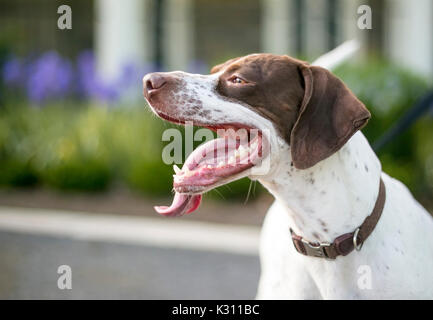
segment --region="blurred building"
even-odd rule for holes
[[[167,70],[182,69],[191,69],[191,64],[203,63],[212,65],[230,57],[256,52],[269,52],[297,56],[311,60],[347,39],[358,38],[364,43],[364,52],[382,55],[425,75],[433,76],[433,0],[417,0],[416,3],[402,0],[188,0],[76,0],[72,1],[40,0],[29,1],[17,0],[0,0],[0,45],[6,42],[13,43],[12,48],[19,52],[55,49],[66,55],[71,55],[85,48],[94,48],[97,54],[99,70],[107,77],[116,77],[124,61],[153,62]],[[62,4],[70,4],[73,14],[73,30],[58,30],[55,25],[58,18],[57,7]],[[359,5],[368,4],[372,10],[372,29],[359,30],[357,22],[361,15],[358,11]]]

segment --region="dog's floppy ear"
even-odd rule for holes
[[[365,107],[345,85],[342,81],[325,69],[320,67],[305,65],[300,67],[304,79],[305,89],[304,97],[299,112],[298,117],[290,135],[290,141],[292,158],[294,166],[299,169],[305,169],[313,166],[320,161],[328,157],[340,149],[355,132],[365,126],[370,117],[370,113]]]

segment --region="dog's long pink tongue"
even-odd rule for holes
[[[202,196],[200,195],[191,195],[181,194],[176,192],[172,203],[170,207],[164,206],[155,206],[154,209],[160,214],[166,216],[180,216],[186,213],[187,214],[192,212],[196,210],[199,206],[201,202]]]

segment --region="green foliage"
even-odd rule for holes
[[[35,185],[38,181],[38,177],[36,172],[29,162],[23,162],[19,160],[15,159],[8,159],[0,162],[0,185],[5,186],[20,187],[31,186]]]
[[[375,141],[388,129],[409,109],[413,106],[417,99],[426,94],[429,88],[426,80],[394,65],[380,60],[369,60],[369,64],[351,65],[346,65],[339,68],[335,72],[347,85],[372,113],[372,117],[368,124],[363,130],[370,143]],[[403,182],[412,190],[416,192],[427,185],[426,178],[423,168],[427,157],[419,157],[418,147],[427,137],[422,138],[419,134],[420,126],[414,125],[383,148],[378,154],[384,171]],[[433,121],[426,119],[432,127]],[[432,192],[424,188],[424,191]]]

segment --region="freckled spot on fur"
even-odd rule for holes
[[[357,163],[356,162],[354,166],[356,170],[358,167]]]
[[[325,227],[326,225],[326,224],[323,220],[319,219],[318,220],[321,226]]]
[[[315,239],[318,240],[320,239],[320,237],[318,233],[314,232],[312,234]]]
[[[196,114],[196,112],[192,110],[186,110],[185,112],[184,110],[184,115],[188,116],[192,116],[192,115]]]
[[[326,193],[327,192],[323,190],[319,193],[322,195],[325,195]]]
[[[202,105],[203,107],[202,101],[198,100],[196,100],[196,105],[198,108],[202,108]],[[208,110],[206,110],[206,112],[211,112]]]
[[[367,165],[366,166],[366,163],[364,167],[367,173],[369,170]]]
[[[312,184],[316,183],[314,182],[316,181],[312,178],[311,177],[308,181]]]
[[[322,228],[322,230],[326,233],[328,233],[328,229],[326,228]]]
[[[388,271],[390,269],[388,265],[385,266]]]

